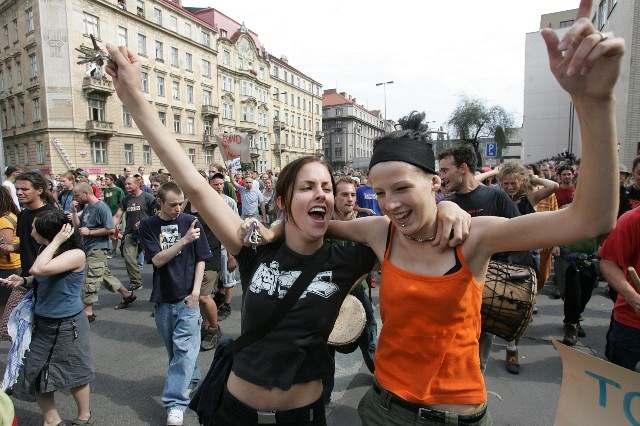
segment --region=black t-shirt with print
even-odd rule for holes
[[[212,256],[206,237],[201,233],[200,238],[184,247],[176,256],[163,266],[159,268],[153,267],[153,287],[150,301],[157,303],[175,303],[181,301],[192,292],[194,283],[196,262],[205,261]],[[180,240],[188,230],[195,217],[191,215],[182,213],[174,220],[166,221],[157,216],[150,217],[142,221],[139,228],[140,239],[145,251],[146,258],[151,259],[161,251],[169,248]],[[196,227],[201,227],[198,223]]]
[[[156,199],[150,193],[142,192],[138,197],[130,194],[126,195],[121,204],[120,207],[126,214],[126,227],[124,233],[126,235],[137,231],[136,226],[138,223],[154,215]]]
[[[262,339],[243,349],[234,356],[233,371],[237,376],[254,384],[268,388],[276,387],[286,391],[294,384],[325,378],[333,362],[328,352],[327,342],[342,303],[352,286],[373,268],[376,257],[371,249],[363,245],[345,246],[328,243],[329,259],[282,321]],[[237,257],[240,271],[243,290],[242,331],[252,330],[269,319],[277,303],[281,300],[314,255],[301,255],[288,248],[284,243],[261,246],[254,250],[245,246]]]

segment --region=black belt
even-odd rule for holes
[[[375,382],[373,386],[374,391],[379,395],[385,393],[389,395],[389,401],[394,404],[415,413],[420,418],[445,424],[447,413],[408,402],[385,390],[380,388]],[[482,410],[477,413],[470,415],[457,415],[458,424],[472,424],[480,421],[486,415],[487,407],[485,406]]]
[[[226,405],[231,408],[236,416],[239,424],[243,424],[243,420],[247,424],[280,424],[284,423],[289,424],[308,424],[325,418],[325,412],[324,405],[321,399],[307,406],[290,410],[276,411],[264,411],[256,410],[238,400],[225,389],[223,396],[223,400],[222,405]]]

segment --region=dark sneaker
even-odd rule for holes
[[[578,329],[577,333],[578,337],[582,337],[580,338],[586,337],[586,334],[583,328],[579,322],[578,324]]]
[[[213,328],[214,327],[209,327],[202,332],[202,337],[200,351],[209,351],[214,349],[217,345],[219,339],[222,333],[219,327]]]
[[[133,291],[129,297],[123,297],[121,302],[113,308],[117,310],[121,309],[125,309],[129,307],[131,303],[133,303],[137,298],[137,297]]]
[[[231,311],[231,308],[229,304],[225,303],[224,303],[219,306],[218,311],[218,315],[219,319],[223,320],[230,316]]]
[[[576,324],[565,323],[564,326],[565,331],[564,336],[562,343],[569,346],[575,346],[577,342],[578,338],[578,325]]]
[[[519,358],[517,350],[512,350],[506,349],[506,368],[509,373],[518,375],[520,370]]]

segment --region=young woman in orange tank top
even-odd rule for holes
[[[376,142],[370,165],[369,182],[377,193],[379,205],[386,216],[365,218],[346,222],[331,222],[329,232],[333,237],[357,241],[370,246],[382,264],[381,309],[383,324],[376,356],[376,383],[359,404],[359,412],[364,425],[447,424],[492,424],[486,409],[486,393],[478,356],[482,287],[491,255],[497,252],[520,251],[556,245],[604,234],[614,226],[617,206],[617,170],[615,111],[613,91],[624,50],[624,40],[602,36],[589,21],[592,1],[582,0],[576,22],[560,42],[553,30],[546,29],[541,32],[547,46],[551,69],[558,82],[571,96],[581,123],[583,152],[580,183],[571,206],[559,211],[535,213],[515,218],[479,217],[471,219],[471,231],[460,247],[453,249],[466,235],[449,239],[450,229],[437,229],[435,193],[440,185],[431,145],[419,125],[420,117],[409,120],[409,128],[386,135]]]

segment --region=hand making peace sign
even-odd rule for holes
[[[595,99],[610,99],[613,94],[613,89],[619,76],[621,60],[625,50],[624,40],[620,38],[613,38],[609,35],[598,32],[591,21],[592,0],[581,0],[576,19],[574,23],[561,40],[552,29],[544,28],[541,32],[546,44],[549,56],[550,68],[559,83],[570,95]]]

